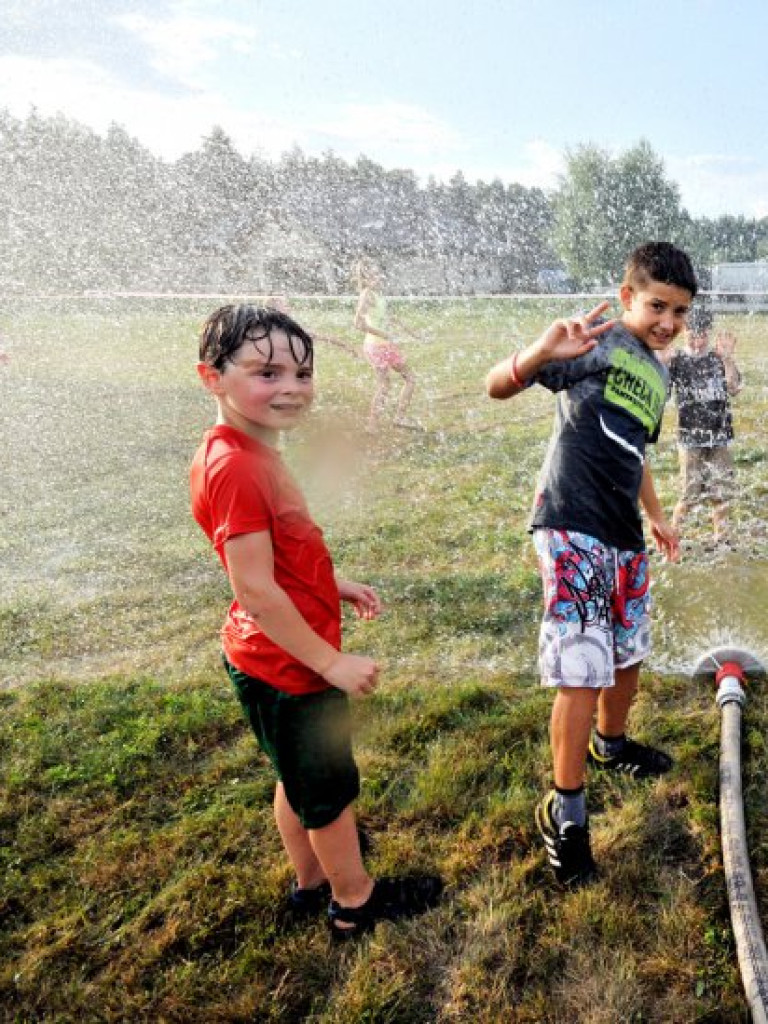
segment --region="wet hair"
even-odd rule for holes
[[[280,330],[288,336],[290,353],[297,365],[313,367],[313,338],[291,317],[273,308],[258,307],[248,304],[233,304],[220,307],[206,319],[201,332],[199,346],[200,361],[222,372],[227,362],[231,362],[239,350],[249,341],[270,361],[273,355],[272,332]],[[266,343],[264,348],[260,347],[262,342]]]
[[[696,336],[707,334],[712,328],[714,321],[714,317],[710,304],[701,297],[692,306],[687,317],[688,330],[691,335]]]
[[[675,286],[684,289],[694,297],[698,290],[698,284],[691,260],[685,252],[668,242],[649,242],[638,247],[631,254],[626,266],[623,285],[633,289],[642,289],[652,281]]]

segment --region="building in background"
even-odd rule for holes
[[[714,264],[711,269],[711,280],[712,308],[719,312],[768,312],[768,260],[757,262],[739,262]]]

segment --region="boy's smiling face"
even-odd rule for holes
[[[274,329],[268,339],[263,337],[248,338],[221,372],[205,364],[198,364],[198,371],[205,385],[218,399],[220,421],[235,427],[252,436],[271,444],[275,443],[278,433],[294,426],[311,405],[314,395],[312,362],[297,363],[289,338],[283,330]]]
[[[689,330],[687,338],[687,347],[689,352],[694,355],[704,355],[708,349],[709,343],[709,338],[707,332],[700,332],[694,333]]]
[[[676,336],[685,328],[686,319],[693,297],[688,290],[675,285],[650,281],[641,288],[632,288],[627,285],[622,286],[620,296],[624,311],[621,319],[625,327],[651,350],[662,351],[671,345]]]

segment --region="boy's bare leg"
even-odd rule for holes
[[[597,709],[597,729],[604,737],[617,737],[625,733],[630,709],[637,691],[641,664],[639,662],[625,668],[616,668],[614,675],[615,682],[614,687],[603,689],[600,693]]]
[[[689,511],[688,506],[682,499],[676,505],[673,511],[671,524],[674,529],[679,530]]]
[[[366,870],[361,855],[355,817],[352,807],[348,806],[333,822],[323,828],[308,830],[309,841],[331,887],[334,899],[343,906],[353,908],[361,906],[367,901],[373,889],[373,880]]]
[[[387,369],[376,369],[377,386],[372,400],[367,427],[368,431],[373,431],[377,426],[382,414],[390,388],[389,373]]]
[[[728,537],[728,520],[729,506],[727,502],[715,502],[713,505],[713,515],[714,535],[716,542]]]
[[[346,808],[336,820],[322,829],[306,830],[288,803],[282,783],[278,783],[275,794],[275,818],[285,848],[296,874],[298,888],[314,888],[326,880],[331,884],[333,898],[346,907],[359,907],[367,901],[373,889],[373,881],[363,865],[354,813],[351,807]],[[335,927],[341,930],[352,926],[338,921]]]
[[[558,689],[552,708],[550,732],[555,784],[558,788],[574,790],[582,786],[584,782],[587,752],[596,706],[601,691],[589,688],[569,688],[563,687]]]
[[[411,369],[406,367],[397,371],[404,379],[403,387],[398,402],[396,413],[396,422],[403,419],[411,402],[415,386],[415,379]]]
[[[555,791],[550,791],[536,807],[535,822],[546,849],[548,859],[558,881],[567,888],[576,888],[594,881],[599,874],[590,850],[588,816],[584,783],[588,746],[599,690],[585,687],[559,687],[552,706],[550,731],[553,756]]]
[[[299,888],[314,888],[326,880],[326,874],[312,847],[308,833],[287,801],[282,782],[278,782],[275,793],[274,804],[274,812],[275,820],[287,854],[296,874],[296,883]]]

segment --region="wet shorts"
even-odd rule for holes
[[[585,534],[569,531],[538,528],[533,533],[543,583],[545,608],[540,632],[539,663],[542,684],[548,686],[602,688],[614,685],[614,669],[627,667],[644,659],[650,651],[650,600],[647,552],[619,551]]]
[[[286,694],[265,683],[238,670],[224,659],[224,663],[247,719],[256,736],[260,746],[271,762],[284,786],[287,801],[306,829],[319,829],[332,823],[359,794],[359,773],[352,754],[348,695],[334,688],[311,694],[297,695]]]
[[[406,361],[399,347],[392,342],[382,340],[376,341],[365,339],[363,347],[364,355],[370,365],[377,369],[403,369],[406,365]]]
[[[726,446],[680,449],[681,485],[682,500],[687,506],[699,500],[709,500],[719,503],[726,503],[733,500],[735,483],[733,458],[730,449]]]

